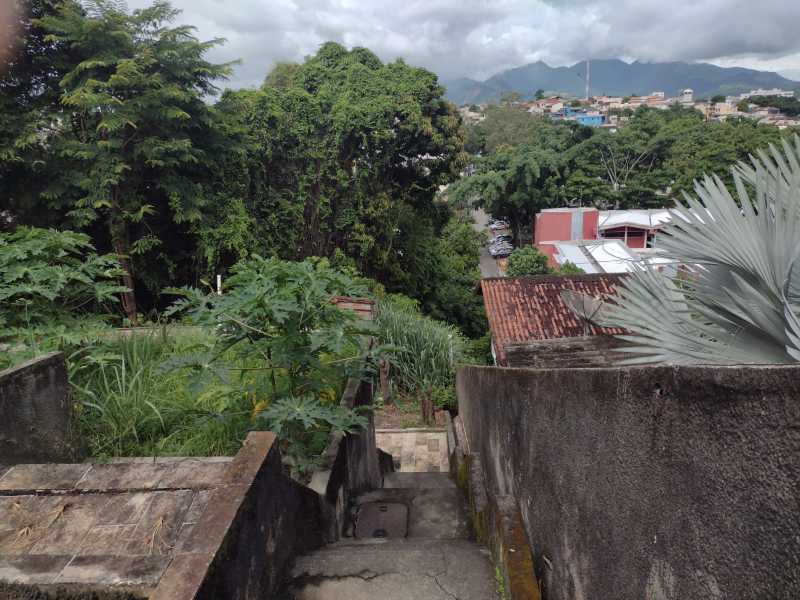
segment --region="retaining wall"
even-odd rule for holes
[[[71,462],[81,457],[77,434],[73,429],[73,408],[63,353],[52,353],[0,372],[0,464],[59,462]]]
[[[708,599],[797,599],[800,593],[800,367],[667,367],[537,370],[467,367],[458,370],[457,382],[460,416],[464,424],[469,452],[479,455],[490,494],[512,497],[519,504],[546,600],[636,599],[659,600]]]

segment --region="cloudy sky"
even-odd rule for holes
[[[199,38],[225,37],[228,42],[211,56],[216,61],[242,60],[230,85],[234,87],[258,85],[275,61],[298,61],[313,53],[323,41],[334,40],[349,46],[367,46],[385,60],[403,57],[410,63],[425,66],[445,78],[467,76],[482,79],[507,68],[541,60],[553,66],[571,64],[587,57],[650,61],[701,60],[727,66],[734,65],[785,72],[800,80],[800,0],[787,0],[171,0],[183,12],[180,21],[197,26]],[[146,6],[150,0],[127,0],[130,8]]]

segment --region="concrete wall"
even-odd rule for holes
[[[149,596],[150,600],[263,600],[270,597],[280,586],[287,569],[296,555],[315,549],[325,543],[320,499],[317,494],[285,476],[274,434],[269,432],[254,432],[249,434],[245,444],[227,470],[224,485],[215,490],[198,522],[180,547],[154,592]]]
[[[800,367],[674,368],[669,367],[538,370],[465,367],[457,375],[459,406],[470,452],[479,455],[491,493],[514,498],[519,504],[546,600],[640,599],[655,600],[722,599],[797,599],[800,592]]]
[[[73,411],[64,356],[60,353],[52,353],[0,372],[0,464],[51,462],[73,462],[80,454],[76,433],[73,429]]]

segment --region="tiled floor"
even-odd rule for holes
[[[385,430],[377,429],[376,435],[377,446],[393,456],[396,468],[401,472],[447,472],[449,469],[446,432],[442,430]]]

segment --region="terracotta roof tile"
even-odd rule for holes
[[[484,303],[499,365],[506,363],[505,349],[506,344],[558,338],[584,336],[584,324],[563,301],[560,294],[561,290],[572,290],[596,297],[604,298],[614,294],[615,288],[623,275],[603,274],[589,275],[523,277],[515,278],[491,278],[480,280]],[[591,335],[607,334],[612,335],[624,333],[623,329],[605,328],[590,324],[587,332]]]

